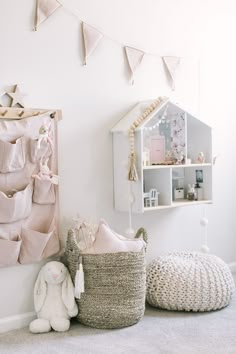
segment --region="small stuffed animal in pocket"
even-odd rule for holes
[[[78,308],[74,296],[74,287],[68,270],[62,262],[52,261],[43,266],[38,275],[34,289],[34,303],[38,318],[30,323],[29,329],[33,333],[41,333],[48,332],[52,329],[59,332],[63,332],[68,330],[70,326],[70,318],[76,316],[78,312]]]

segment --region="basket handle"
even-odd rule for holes
[[[137,238],[137,239],[142,237],[145,243],[146,243],[146,247],[147,247],[148,241],[148,235],[146,230],[142,227],[138,229],[136,233],[135,238]]]
[[[75,232],[74,229],[69,229],[67,234],[66,249],[68,252],[70,247],[71,249],[71,245],[72,245],[78,249],[77,241],[75,236]]]

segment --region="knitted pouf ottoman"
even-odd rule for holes
[[[158,258],[148,265],[147,270],[147,290],[146,299],[149,304],[153,306],[169,310],[188,311],[208,311],[220,309],[228,305],[234,291],[234,281],[229,268],[221,259],[213,255],[198,253],[173,253]]]

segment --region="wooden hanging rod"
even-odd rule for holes
[[[57,109],[48,109],[30,108],[10,107],[0,107],[0,119],[19,120],[25,118],[27,118],[33,116],[40,116],[40,115],[48,112],[51,118],[54,119],[58,120],[58,121],[62,119],[62,111]]]

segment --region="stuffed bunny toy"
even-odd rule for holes
[[[32,175],[33,178],[40,180],[49,181],[53,184],[58,184],[58,176],[53,174],[51,170],[49,169],[48,164],[49,159],[47,159],[43,162],[41,159],[40,164],[40,171],[36,174]]]
[[[59,332],[63,332],[68,330],[70,326],[70,318],[76,316],[78,312],[78,308],[75,301],[73,284],[68,270],[62,262],[52,261],[42,267],[37,278],[34,289],[34,298],[35,310],[36,310],[38,319],[31,322],[29,328],[32,333],[41,333],[48,332],[52,329]]]

